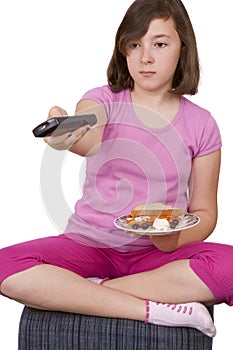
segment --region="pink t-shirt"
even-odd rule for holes
[[[136,239],[117,229],[114,225],[114,218],[130,213],[133,206],[140,203],[153,202],[161,202],[188,210],[188,186],[193,158],[203,156],[216,150],[221,147],[221,139],[218,127],[214,119],[208,111],[196,105],[185,98],[181,96],[179,110],[172,122],[163,127],[158,128],[145,125],[141,118],[139,119],[131,102],[130,90],[125,90],[119,93],[112,93],[108,85],[88,91],[82,99],[94,100],[104,106],[108,120],[104,133],[101,147],[97,154],[86,159],[86,178],[83,188],[83,197],[75,204],[75,211],[68,223],[65,233],[76,240],[90,243],[91,238],[93,246],[108,246],[123,251],[140,249],[151,245],[150,239],[144,238]],[[140,115],[148,113],[141,108]]]

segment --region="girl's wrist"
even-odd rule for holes
[[[171,234],[162,236],[150,236],[150,239],[155,246],[160,250],[166,252],[171,252],[177,250],[179,247],[179,242],[180,232],[182,231],[178,231]]]

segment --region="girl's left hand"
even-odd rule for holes
[[[180,231],[178,231],[168,235],[158,236],[152,235],[154,236],[149,236],[150,239],[155,246],[160,250],[166,252],[170,252],[174,251],[179,248],[179,241]]]
[[[144,238],[146,237],[152,241],[153,245],[159,249],[160,250],[166,252],[170,252],[174,251],[179,248],[179,240],[180,232],[182,231],[178,231],[168,235],[165,234],[160,236],[161,235],[144,235],[138,234],[135,232],[131,232],[130,235],[131,238]]]

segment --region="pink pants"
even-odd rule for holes
[[[42,238],[4,248],[0,250],[0,283],[9,276],[37,265],[45,263],[61,267],[74,272],[84,277],[88,277],[97,276],[101,278],[114,278],[150,270],[155,269],[173,261],[185,259],[190,259],[190,265],[193,270],[209,288],[214,295],[216,303],[226,303],[233,306],[233,246],[214,243],[200,242],[189,244],[171,253],[166,253],[159,250],[153,246],[148,248],[133,252],[123,253],[111,248],[96,248],[78,243],[64,235],[60,235],[44,238]]]

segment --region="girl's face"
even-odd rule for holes
[[[173,77],[180,57],[181,43],[179,36],[175,28],[172,18],[167,19],[169,20],[161,19],[155,19],[151,21],[147,33],[142,38],[136,41],[132,41],[127,48],[126,58],[129,72],[134,81],[134,90],[140,91],[139,90],[162,93],[168,91],[172,86]]]

